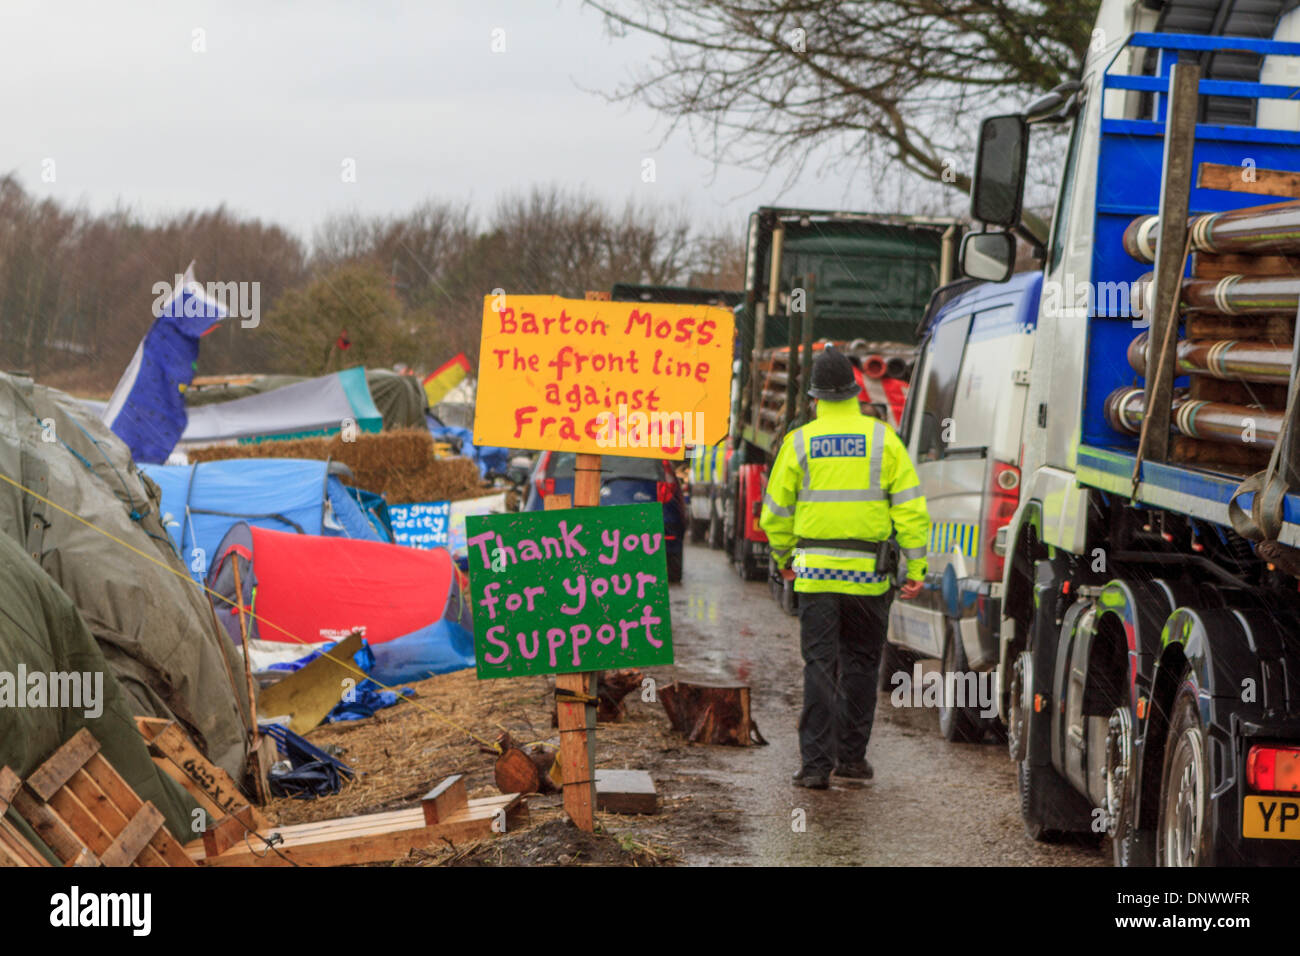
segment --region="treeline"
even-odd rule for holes
[[[259,322],[231,318],[203,339],[198,374],[256,371],[315,374],[348,365],[389,366],[400,363],[425,372],[461,350],[476,359],[483,296],[497,289],[515,293],[552,292],[575,297],[620,281],[739,288],[743,266],[743,228],[700,230],[682,209],[630,204],[616,208],[560,187],[537,187],[499,201],[485,216],[461,201],[429,201],[400,216],[343,215],[327,219],[307,242],[278,225],[234,214],[224,208],[151,219],[125,209],[99,214],[33,197],[10,175],[0,179],[0,368],[26,370],[43,381],[80,392],[106,392],[114,385],[151,322],[156,283],[171,283],[193,258],[199,282],[258,283]]]

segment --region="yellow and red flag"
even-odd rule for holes
[[[460,353],[424,378],[423,385],[430,406],[437,404],[458,384],[467,377],[471,370],[470,362],[464,353]]]

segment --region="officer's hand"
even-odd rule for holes
[[[923,582],[918,580],[909,580],[904,584],[900,590],[899,597],[904,600],[910,600],[916,597],[922,589]]]

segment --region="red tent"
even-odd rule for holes
[[[468,607],[464,606],[461,575],[446,549],[417,549],[379,542],[297,534],[266,529],[241,522],[232,527],[220,545],[208,578],[208,586],[231,601],[235,601],[234,568],[238,562],[243,604],[256,617],[246,615],[250,647],[259,665],[296,658],[360,629],[369,645],[380,645],[447,619],[472,631]],[[236,607],[214,599],[219,618],[236,644],[242,643]]]

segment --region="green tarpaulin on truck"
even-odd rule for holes
[[[0,481],[0,532],[17,542],[71,599],[123,689],[135,714],[177,718],[209,759],[239,780],[244,775],[247,708],[241,658],[217,623],[207,597],[194,582],[175,551],[159,513],[159,489],[136,469],[126,445],[76,399],[20,376],[0,375],[0,473],[11,481]]]

